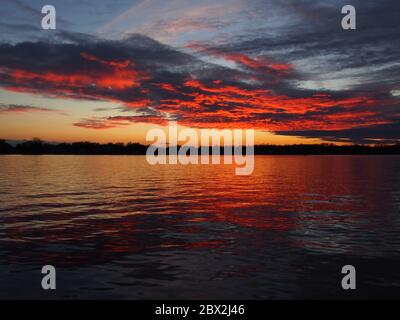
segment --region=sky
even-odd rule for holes
[[[396,0],[313,1],[309,0],[91,0],[50,0],[46,2],[35,0],[0,0],[2,11],[0,19],[0,138],[10,140],[30,139],[36,137],[49,141],[145,142],[146,131],[156,127],[165,127],[173,119],[182,127],[228,129],[256,129],[256,143],[292,144],[297,143],[396,143],[400,140],[400,2]],[[42,5],[51,4],[56,8],[57,30],[41,29]],[[342,30],[342,6],[352,4],[357,11],[357,30]]]

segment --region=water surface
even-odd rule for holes
[[[198,299],[369,298],[400,297],[400,156],[257,156],[253,176],[235,176],[233,165],[149,166],[143,156],[0,156],[0,298],[49,298]],[[350,292],[341,290],[341,267],[348,263],[357,268],[357,290]],[[41,289],[41,267],[49,263],[57,268],[57,290],[49,292]]]

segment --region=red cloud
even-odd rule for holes
[[[139,79],[137,72],[133,70],[116,70],[110,73],[104,74],[100,73],[96,74],[96,73],[89,74],[82,72],[83,73],[67,74],[59,74],[51,72],[43,73],[37,73],[21,70],[14,70],[7,74],[10,78],[18,84],[22,84],[34,81],[40,83],[73,87],[77,88],[82,87],[94,86],[102,88],[111,88],[119,90],[128,88],[130,87],[139,86],[138,77]]]
[[[178,120],[180,124],[191,127],[208,128],[251,128],[270,131],[318,129],[323,130],[336,130],[345,129],[360,123],[364,125],[375,125],[389,122],[370,109],[377,101],[368,97],[359,97],[336,99],[326,94],[319,94],[306,98],[296,98],[275,95],[269,90],[256,90],[244,89],[234,86],[225,86],[222,81],[214,81],[214,86],[208,86],[195,79],[187,79],[179,90],[190,89],[184,93],[184,99],[161,99],[155,108],[162,113],[156,116],[122,116],[105,118],[101,120],[104,126],[80,123],[74,125],[90,128],[106,128],[140,122],[164,125],[169,121],[162,115],[173,114]],[[330,115],[331,108],[341,108]],[[173,87],[163,85],[161,87],[169,90]],[[155,100],[151,103],[155,106]]]
[[[183,125],[202,128],[251,128],[272,131],[315,130],[337,130],[351,128],[355,126],[383,124],[390,122],[375,109],[378,101],[365,95],[343,98],[336,98],[324,93],[293,97],[283,94],[278,94],[268,80],[259,80],[257,84],[231,79],[236,73],[218,73],[219,68],[208,77],[201,77],[204,69],[200,68],[200,72],[192,74],[177,64],[178,58],[168,58],[167,70],[164,69],[160,77],[157,63],[151,64],[124,59],[104,59],[80,49],[72,61],[73,69],[51,66],[40,72],[36,69],[18,67],[0,66],[0,80],[3,87],[15,91],[49,95],[53,97],[101,100],[114,102],[128,108],[150,108],[151,111],[139,116],[124,116],[84,119],[74,126],[93,129],[107,129],[126,126],[132,123],[142,122],[164,125],[172,118],[176,119]],[[285,63],[279,63],[267,58],[254,58],[238,53],[219,52],[205,48],[207,54],[219,56],[238,64],[246,69],[240,74],[256,76],[267,72],[272,79],[279,79],[292,71],[292,65]],[[380,100],[379,105],[384,107],[385,101]],[[191,48],[201,49],[192,45]]]
[[[0,69],[0,76],[4,77],[10,82],[14,84],[10,89],[18,90],[17,86],[22,87],[25,85],[29,88],[31,84],[42,85],[46,85],[50,91],[63,93],[79,93],[79,90],[91,87],[116,90],[122,90],[134,87],[139,87],[141,80],[148,79],[145,74],[134,69],[134,64],[130,61],[126,60],[122,61],[108,61],[87,53],[81,52],[81,57],[89,63],[97,63],[102,65],[102,68],[91,67],[88,71],[83,69],[79,72],[63,73],[50,71],[44,72],[36,72],[19,69],[15,69],[4,67]]]
[[[274,59],[264,57],[258,58],[252,58],[244,54],[236,53],[231,53],[222,51],[202,45],[198,44],[187,44],[186,47],[195,51],[209,55],[222,58],[228,61],[234,62],[240,66],[243,66],[256,71],[261,72],[266,72],[271,73],[282,76],[288,73],[293,69],[292,65],[285,63],[279,63],[272,60]]]
[[[132,62],[128,60],[120,61],[116,61],[110,60],[112,61],[104,60],[99,58],[94,55],[84,52],[82,52],[81,55],[84,58],[89,61],[94,61],[98,62],[102,64],[121,69],[127,68],[128,66],[133,64]]]

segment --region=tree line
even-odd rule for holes
[[[18,143],[14,146],[10,144],[5,140],[0,140],[0,154],[19,154],[38,155],[42,154],[59,155],[67,154],[76,155],[145,155],[147,150],[148,146],[138,143],[106,143],[104,144],[92,142],[54,143],[48,143],[36,138],[32,140]],[[346,155],[380,154],[400,154],[400,144],[388,145],[346,145],[324,144],[307,144],[285,145],[266,145],[258,145],[254,146],[254,153],[257,155]],[[223,154],[223,149],[221,146],[221,154]],[[167,154],[169,152],[167,147]],[[210,154],[212,153],[210,148]]]

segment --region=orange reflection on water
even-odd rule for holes
[[[2,199],[0,207],[0,231],[3,235],[0,244],[0,256],[14,262],[32,264],[56,262],[62,266],[79,266],[108,263],[130,255],[200,250],[243,252],[243,248],[250,245],[253,250],[264,250],[269,247],[310,249],[325,252],[336,250],[366,250],[372,239],[363,239],[370,229],[395,224],[393,215],[378,215],[378,213],[396,211],[399,202],[394,201],[395,189],[388,189],[388,180],[397,181],[389,167],[397,166],[397,157],[256,157],[255,172],[250,176],[235,176],[232,165],[148,166],[144,157],[130,156],[2,156],[0,160]]]

